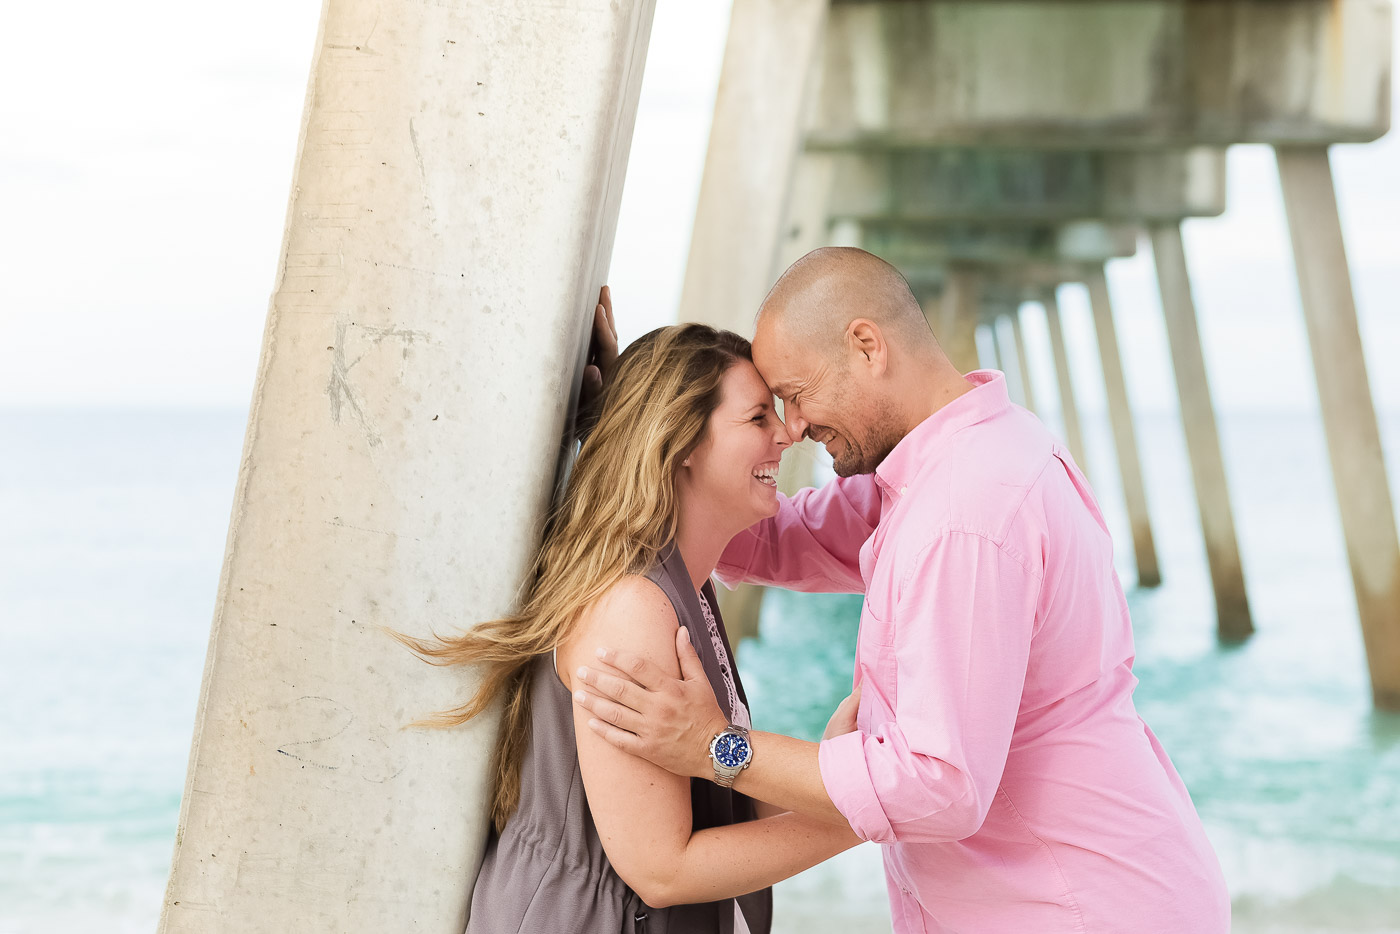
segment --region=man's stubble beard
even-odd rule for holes
[[[846,477],[873,473],[904,436],[900,420],[892,405],[886,400],[880,400],[871,406],[867,422],[865,435],[858,440],[849,434],[844,435],[846,444],[839,456],[833,458],[833,468],[838,477]]]

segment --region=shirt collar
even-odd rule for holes
[[[976,370],[963,377],[975,387],[946,404],[920,423],[903,438],[875,470],[877,482],[893,495],[901,495],[907,486],[936,455],[943,442],[962,429],[992,417],[1008,408],[1010,404],[1005,377],[1001,372],[994,370]]]

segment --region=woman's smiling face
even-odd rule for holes
[[[706,507],[720,512],[738,528],[744,528],[777,512],[777,474],[782,453],[792,442],[776,412],[773,398],[754,365],[743,359],[729,368],[722,379],[720,404],[711,415],[705,437],[690,454],[682,471],[684,491]]]

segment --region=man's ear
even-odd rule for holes
[[[851,352],[870,366],[872,375],[882,375],[888,364],[887,356],[888,348],[879,326],[869,319],[857,318],[850,322],[846,331],[846,343]]]

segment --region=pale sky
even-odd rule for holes
[[[63,405],[247,406],[278,256],[319,4],[313,0],[249,0],[233,8],[160,0],[115,4],[78,0],[65,4],[22,4],[8,11],[9,44],[0,65],[0,198],[6,221],[0,232],[0,406]],[[729,17],[724,0],[658,4],[610,275],[625,340],[674,318]],[[1186,234],[1208,365],[1218,407],[1225,409],[1313,409],[1315,392],[1272,154],[1262,147],[1237,147],[1230,155],[1229,211],[1223,219],[1188,222]],[[1380,406],[1400,410],[1400,405],[1400,197],[1400,141],[1394,133],[1375,145],[1333,148],[1335,171],[1373,388]],[[1141,409],[1172,408],[1174,391],[1149,256],[1141,255],[1110,267],[1131,397]],[[1102,392],[1086,304],[1077,288],[1062,292],[1077,387],[1087,408],[1101,406]],[[1029,306],[1025,317],[1034,360],[1048,353],[1042,316]],[[1050,374],[1042,365],[1035,373],[1048,392]]]

